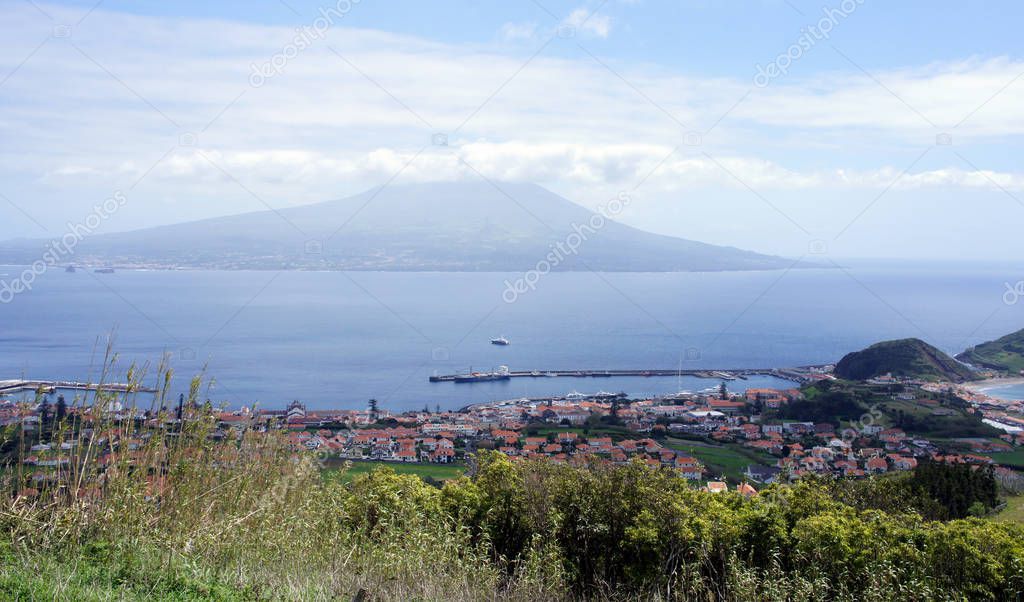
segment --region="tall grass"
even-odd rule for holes
[[[378,518],[371,530],[350,519],[352,489],[322,480],[319,467],[310,455],[293,451],[279,432],[260,432],[250,423],[243,434],[217,438],[214,410],[201,402],[202,380],[194,378],[179,411],[177,401],[168,398],[173,373],[162,363],[155,372],[160,388],[146,408],[138,406],[146,370],[128,369],[129,392],[115,393],[103,388],[118,359],[108,351],[97,392],[75,400],[68,419],[39,434],[18,428],[6,435],[19,446],[14,462],[4,471],[0,523],[6,561],[0,574],[9,588],[26,585],[23,576],[49,574],[40,592],[76,583],[78,565],[116,567],[115,573],[97,572],[98,582],[74,593],[101,596],[104,588],[170,595],[154,576],[165,576],[224,587],[223,596],[266,599],[338,599],[369,592],[374,599],[482,599],[496,596],[500,575],[468,541],[466,533],[418,512],[408,503]],[[59,454],[69,461],[46,472],[48,480],[33,482],[24,461],[28,444],[49,440],[55,449],[74,441],[74,447]],[[397,496],[422,488],[419,477],[393,476]],[[184,587],[183,592],[214,594],[219,590]],[[147,409],[152,418],[144,423],[130,418]]]

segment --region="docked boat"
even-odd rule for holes
[[[509,380],[511,378],[509,370],[507,366],[500,366],[497,371],[489,372],[470,372],[466,374],[458,375],[454,376],[454,382],[459,383],[464,383],[483,382]]]
[[[505,337],[501,336],[502,337],[492,338],[490,341],[491,345],[506,346],[510,345],[510,341]]]

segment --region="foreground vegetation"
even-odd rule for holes
[[[429,483],[438,483],[457,478],[465,474],[466,466],[460,463],[446,464],[412,463],[403,463],[376,461],[365,461],[343,462],[329,462],[323,471],[324,478],[329,480],[333,479],[343,483],[349,483],[357,477],[381,468],[386,468],[399,475],[417,475]]]
[[[0,599],[441,600],[574,600],[578,599],[743,600],[1013,600],[1024,592],[1024,525],[973,518],[945,521],[928,518],[984,513],[995,493],[985,474],[970,478],[962,488],[942,467],[903,480],[853,481],[812,480],[768,488],[753,498],[700,491],[669,469],[653,469],[641,463],[568,465],[544,461],[516,461],[486,450],[469,459],[470,475],[436,483],[381,467],[359,474],[325,479],[317,456],[290,448],[281,432],[244,429],[237,436],[217,437],[212,413],[193,401],[170,411],[156,404],[154,426],[140,433],[140,421],[119,418],[104,402],[74,419],[42,424],[54,442],[75,440],[70,462],[38,481],[12,464],[2,473],[6,493],[0,502]],[[19,428],[13,436],[19,449],[27,434]]]
[[[543,462],[514,462],[496,452],[479,455],[476,475],[434,487],[415,475],[399,475],[385,467],[355,477],[349,484],[322,480],[310,456],[297,459],[270,434],[250,434],[237,446],[194,440],[188,454],[171,463],[161,491],[128,471],[110,476],[95,497],[54,495],[10,498],[2,509],[3,567],[0,571],[0,598],[349,599],[364,591],[373,599],[554,600],[574,598],[772,600],[849,600],[1012,599],[1024,590],[1024,527],[974,519],[929,523],[896,496],[887,497],[888,512],[871,508],[880,498],[870,490],[836,490],[838,483],[810,482],[769,490],[750,500],[734,494],[716,495],[696,490],[671,472],[641,465],[574,467]]]

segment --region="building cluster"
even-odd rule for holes
[[[308,411],[297,402],[282,412],[265,412],[258,418],[266,424],[289,429],[294,447],[325,451],[346,459],[444,463],[454,462],[467,452],[482,448],[494,449],[516,458],[547,458],[559,462],[604,461],[623,464],[637,458],[653,466],[672,467],[688,478],[701,481],[710,475],[698,459],[665,444],[665,437],[706,440],[747,447],[765,460],[764,464],[749,466],[746,477],[755,482],[773,482],[781,472],[793,477],[811,473],[855,477],[912,469],[923,459],[980,464],[993,462],[982,454],[1010,450],[1012,444],[1024,443],[1020,436],[1006,435],[1006,443],[982,438],[956,441],[973,453],[950,453],[926,438],[911,436],[901,429],[874,423],[862,423],[840,429],[838,424],[764,418],[801,399],[801,391],[753,388],[741,395],[712,393],[680,394],[671,397],[628,401],[616,395],[585,396],[577,395],[548,399],[525,399],[476,405],[457,412],[410,412],[387,416],[367,410]],[[608,426],[618,427],[616,437],[610,436]]]
[[[748,467],[746,475],[750,481],[764,483],[810,473],[854,477],[913,469],[923,459],[979,464],[992,463],[985,454],[1009,451],[1024,443],[1024,434],[1008,432],[1000,438],[966,438],[953,441],[963,452],[951,453],[945,441],[941,445],[872,419],[845,425],[773,418],[785,414],[787,405],[803,400],[799,389],[750,388],[743,395],[730,394],[723,389],[630,401],[623,394],[569,395],[560,398],[524,399],[474,405],[459,411],[417,411],[394,414],[378,408],[376,402],[364,410],[309,410],[296,401],[282,410],[243,410],[219,413],[213,437],[233,437],[247,429],[284,431],[293,449],[313,450],[341,459],[444,464],[456,462],[478,449],[493,449],[515,458],[541,458],[570,463],[597,462],[620,463],[638,461],[675,470],[687,479],[702,480],[712,476],[699,459],[681,449],[701,455],[685,441],[703,440],[751,450],[748,455],[762,460]],[[26,430],[38,427],[41,412],[5,402],[0,405],[0,426],[20,422]],[[62,462],[68,451],[39,440],[22,462],[42,467]],[[155,428],[157,419],[173,424],[174,413],[148,414],[134,417]],[[953,411],[930,399],[915,399],[920,406],[935,405],[934,412]],[[927,386],[913,389],[928,396]]]

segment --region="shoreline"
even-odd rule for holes
[[[997,395],[993,395],[993,391],[1009,387],[1024,385],[1024,377],[1005,377],[999,378],[988,379],[971,383],[963,383],[963,387],[976,393],[981,393],[998,397]]]

